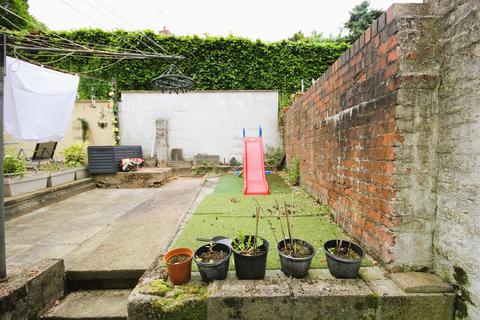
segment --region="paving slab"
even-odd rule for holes
[[[411,293],[434,293],[453,292],[453,287],[449,284],[445,282],[438,276],[434,274],[418,272],[407,272],[403,273],[394,273],[389,276],[404,292]]]
[[[7,265],[9,270],[34,263],[43,258],[65,258],[67,271],[79,271],[88,273],[87,278],[96,278],[95,273],[100,274],[108,279],[114,277],[108,271],[115,270],[125,274],[129,272],[137,279],[154,259],[167,249],[179,225],[202,186],[203,178],[182,178],[175,180],[161,188],[147,189],[97,189],[88,191],[31,212],[25,215],[9,220],[6,224]]]
[[[29,213],[10,220],[6,222],[6,241],[8,270],[20,266],[27,266],[43,258],[62,258],[82,243],[127,213],[140,204],[155,196],[161,190],[112,190],[94,189],[74,196],[33,211]]]
[[[386,272],[378,267],[374,266],[376,267],[364,267],[360,268],[359,273],[359,277],[366,282],[368,282],[376,280],[385,280],[386,278],[385,276]]]
[[[42,316],[42,319],[97,319],[109,319],[114,320],[127,319],[127,300],[131,290],[90,290],[88,291],[80,291],[71,293],[67,296],[55,306],[49,310],[46,314]]]
[[[154,195],[127,213],[83,243],[65,257],[65,262],[68,280],[80,280],[122,277],[138,277],[148,268],[155,258],[166,251],[175,235],[180,224],[192,205],[203,184],[203,179],[195,178],[181,178],[171,182],[160,189],[145,189],[145,191],[153,191]]]

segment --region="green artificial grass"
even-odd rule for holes
[[[269,196],[243,196],[243,179],[231,174],[220,177],[217,187],[213,193],[205,197],[183,229],[173,247],[189,247],[195,249],[206,243],[195,240],[199,237],[208,238],[220,235],[233,239],[237,237],[239,231],[246,235],[255,233],[255,222],[254,213],[255,204],[259,203],[263,210],[259,226],[259,235],[265,238],[270,244],[270,250],[268,255],[267,264],[267,269],[280,269],[280,263],[276,247],[276,243],[269,220],[272,224],[278,241],[283,238],[278,217],[271,215],[267,209],[271,209],[277,202],[282,208],[285,202],[293,205],[291,217],[291,223],[293,227],[292,236],[309,242],[316,249],[316,254],[312,262],[311,268],[326,268],[325,256],[323,252],[323,243],[328,240],[338,238],[348,238],[330,218],[329,209],[316,201],[303,191],[299,190],[293,192],[280,176],[276,175],[267,176],[271,191]],[[363,265],[372,265],[369,261],[365,258]],[[282,221],[286,232],[286,222],[283,216]],[[233,269],[233,262],[229,267]],[[197,270],[195,264],[192,269]]]

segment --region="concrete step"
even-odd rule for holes
[[[377,267],[363,269],[358,279],[334,279],[326,269],[310,270],[307,279],[289,279],[279,270],[267,270],[265,280],[237,280],[233,271],[229,273],[227,279],[206,284],[202,283],[199,273],[193,272],[191,281],[183,286],[172,286],[166,281],[166,270],[159,265],[156,269],[150,269],[141,279],[139,284],[132,292],[128,300],[128,320],[163,319],[188,319],[193,309],[197,319],[220,320],[239,319],[250,320],[269,319],[284,320],[299,319],[352,320],[370,319],[421,320],[454,320],[455,293],[436,276],[428,274],[395,275],[396,283]],[[410,288],[403,292],[402,288]]]
[[[96,188],[92,178],[87,178],[79,180],[53,187],[46,188],[35,192],[5,198],[5,214],[7,220],[26,214],[32,211],[71,197]]]
[[[79,291],[70,293],[62,300],[44,314],[40,319],[59,320],[127,320],[127,301],[131,290],[92,290],[90,291]]]
[[[140,277],[156,258],[167,250],[185,216],[189,212],[203,185],[203,180],[198,178],[177,178],[159,189],[147,189],[155,195],[143,202],[70,252],[65,258],[67,289],[71,291],[82,289],[114,289],[133,288]]]
[[[121,270],[115,269],[113,270],[83,270],[65,271],[65,287],[67,292],[82,290],[118,289],[133,289],[137,284],[140,278],[147,269],[125,269]]]

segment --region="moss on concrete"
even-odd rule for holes
[[[207,287],[205,283],[193,282],[183,285],[174,285],[163,279],[156,279],[140,285],[138,292],[140,293],[155,296],[150,300],[151,306],[151,314],[155,314],[155,319],[184,320],[201,320],[206,319],[207,311]]]
[[[146,294],[162,296],[163,298],[168,291],[172,290],[172,286],[164,280],[162,279],[158,279],[141,285],[138,292]]]
[[[375,292],[374,292],[366,297],[367,301],[367,307],[371,309],[375,309],[375,311],[378,307],[380,302],[380,297],[379,293]]]

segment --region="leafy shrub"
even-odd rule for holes
[[[299,167],[299,160],[297,156],[293,156],[289,167],[288,178],[289,183],[296,186],[299,185],[300,180]]]
[[[61,170],[61,165],[58,163],[54,161],[49,161],[48,163],[44,165],[41,169],[43,171],[52,172],[56,172]]]
[[[267,148],[267,152],[265,154],[265,164],[270,167],[277,167],[277,168],[281,165],[284,155],[283,149],[280,147],[277,148],[268,146]]]
[[[19,159],[15,156],[7,155],[4,159],[4,173],[6,174],[10,174],[23,175],[23,174],[26,170],[26,163],[24,159]]]
[[[278,90],[287,100],[282,100],[280,106],[284,107],[283,103],[289,103],[290,95],[300,90],[302,78],[308,85],[312,79],[316,79],[349,47],[348,43],[327,41],[323,42],[294,42],[286,40],[268,43],[258,40],[256,41],[234,36],[223,37],[207,36],[162,36],[147,30],[145,34],[168,51],[185,57],[181,64],[181,70],[185,75],[193,77],[199,90],[228,90],[257,89]],[[171,61],[164,59],[135,59],[122,61],[108,68],[104,68],[95,73],[96,77],[106,79],[117,78],[119,90],[152,90],[152,79],[163,73],[169,68]],[[48,31],[44,36],[51,39],[55,39],[61,36],[79,43],[96,43],[113,47],[121,47],[128,43],[134,43],[141,50],[149,51],[149,42],[143,32],[129,32],[118,30],[110,32],[97,29],[84,29],[72,31]],[[54,67],[79,72],[105,67],[105,60],[74,56],[59,60],[55,57],[37,55],[34,60],[44,63],[50,63]],[[94,84],[96,98],[108,98],[111,91],[111,84],[80,77],[79,94],[82,99],[90,98],[92,85]]]
[[[65,158],[65,164],[69,167],[73,167],[71,168],[85,166],[87,163],[87,156],[85,151],[86,147],[87,146],[83,143],[76,143],[78,144],[73,144],[68,147],[64,149],[63,153]]]

